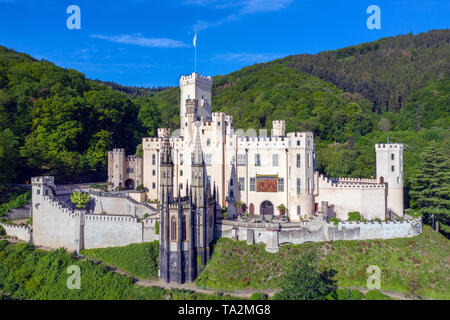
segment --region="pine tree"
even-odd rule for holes
[[[438,231],[440,222],[440,230],[446,237],[450,237],[450,165],[449,154],[442,149],[437,143],[433,143],[421,154],[422,160],[418,167],[418,172],[413,180],[410,194],[412,207],[418,212],[422,214],[425,223],[432,223],[432,215],[434,215]]]

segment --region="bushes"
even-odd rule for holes
[[[158,219],[155,224],[155,234],[158,235],[159,235],[160,229],[160,223]]]
[[[106,192],[107,190],[108,192],[108,185],[106,184],[96,184],[94,183],[90,185],[90,188],[95,189],[101,190]]]
[[[329,221],[332,222],[336,227],[339,223],[339,220],[337,218],[333,217],[334,218],[330,218]]]
[[[20,208],[27,204],[31,199],[31,191],[26,191],[28,192],[13,195],[9,201],[0,205],[0,217],[4,216],[5,215],[12,209]]]
[[[348,221],[361,221],[361,217],[360,212],[356,211],[354,212],[349,212],[348,215]]]
[[[86,207],[90,200],[90,195],[87,193],[77,192],[73,192],[70,197],[71,202],[76,204],[76,208],[81,209],[87,208]]]
[[[0,236],[6,236],[6,232],[2,226],[0,226]]]

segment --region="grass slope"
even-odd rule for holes
[[[216,245],[212,258],[203,272],[196,281],[197,286],[220,289],[242,289],[247,288],[262,289],[277,288],[286,263],[295,255],[301,255],[311,250],[316,252],[319,256],[318,263],[319,268],[331,268],[337,271],[336,279],[339,286],[347,287],[351,286],[366,287],[367,275],[366,270],[369,265],[375,265],[381,268],[381,289],[392,290],[440,299],[450,299],[450,248],[449,241],[441,235],[433,232],[429,226],[424,226],[424,232],[421,237],[384,240],[352,241],[341,241],[314,243],[308,243],[300,245],[283,245],[278,252],[274,254],[266,252],[263,245],[248,245],[242,241],[235,242],[224,238],[220,239]]]
[[[96,249],[82,250],[81,253],[89,258],[102,261],[106,264],[124,271],[138,278],[145,279],[156,278],[158,275],[158,241],[153,241],[153,242],[138,244],[133,244],[122,247],[115,247]]]

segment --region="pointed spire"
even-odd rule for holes
[[[198,164],[196,165],[203,164],[203,156],[201,144],[200,133],[200,122],[196,122],[195,125],[197,128],[195,141],[193,159],[193,163],[191,164]]]

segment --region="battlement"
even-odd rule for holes
[[[379,222],[375,221],[366,221],[368,222],[360,221],[349,221],[339,222],[339,226],[346,227],[354,227],[354,226],[371,224],[371,225],[375,224],[386,225],[409,225],[413,226],[417,224],[422,222],[420,218],[415,218],[410,220],[404,221],[383,221]],[[328,223],[329,226],[334,226],[334,223]]]
[[[116,215],[103,215],[105,214],[99,215],[88,214],[83,217],[85,217],[85,221],[103,221],[122,222],[137,222],[137,218],[132,217],[128,216]]]
[[[125,154],[125,149],[123,148],[115,148],[111,151],[109,151],[110,153],[119,154]]]
[[[397,143],[399,144],[391,144],[385,143],[387,144],[376,144],[375,147],[376,151],[390,150],[389,151],[404,149],[403,148],[403,144]]]
[[[52,176],[41,176],[37,177],[33,177],[31,178],[32,184],[34,183],[41,184],[50,183],[54,183],[54,177]]]
[[[183,76],[182,75],[179,82],[181,86],[189,82],[194,81],[198,81],[202,82],[206,84],[212,85],[213,79],[209,76],[202,76],[195,72],[194,71],[191,75]]]
[[[376,179],[360,178],[351,178],[341,177],[336,179],[340,182],[348,182],[365,183],[377,183],[377,181]]]
[[[5,230],[7,233],[8,231],[7,229],[19,230],[28,231],[26,232],[31,232],[31,229],[27,226],[22,226],[14,224],[2,223],[0,223],[0,227],[1,225]]]
[[[171,132],[170,129],[171,128],[158,128],[157,133],[158,137],[160,137],[160,138],[164,137],[166,130],[168,130],[169,136]]]
[[[286,135],[290,138],[304,138],[302,137],[310,138],[314,138],[314,134],[311,132],[290,132]]]

